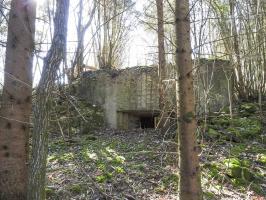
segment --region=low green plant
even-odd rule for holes
[[[107,173],[100,175],[96,176],[96,180],[98,183],[102,183],[106,182],[106,181],[111,179],[113,176],[113,174],[111,173]]]
[[[71,185],[68,189],[69,191],[75,194],[79,194],[83,192],[85,189],[83,185],[79,184],[75,184]]]

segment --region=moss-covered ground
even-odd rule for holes
[[[162,197],[166,199],[174,199],[177,194],[178,178],[176,164],[176,158],[175,149],[173,148],[170,153],[167,153],[172,145],[167,143],[162,143],[163,139],[155,130],[138,130],[125,132],[109,130],[103,130],[94,135],[84,135],[80,137],[74,137],[66,142],[59,137],[53,137],[50,142],[47,171],[47,195],[48,199],[62,199],[62,195],[66,199],[137,199],[158,199]]]
[[[231,192],[226,193],[230,196],[226,199],[265,199],[266,193],[266,165],[265,161],[266,151],[265,139],[266,133],[265,129],[266,125],[265,111],[261,112],[257,104],[247,103],[239,106],[234,110],[234,114],[231,118],[228,113],[224,112],[217,114],[213,114],[208,120],[205,126],[202,122],[201,133],[203,137],[202,144],[203,150],[201,158],[202,158],[203,180],[206,184],[208,193],[210,195],[210,199],[215,199],[216,194],[222,194],[225,188],[230,188]],[[239,197],[233,196],[237,193]]]
[[[155,130],[137,130],[121,131],[105,129],[98,129],[94,131],[73,133],[69,138],[66,134],[64,140],[60,134],[51,134],[50,139],[49,152],[47,168],[47,199],[96,199],[125,199],[132,200],[137,199],[150,200],[157,199],[166,200],[177,199],[178,193],[178,166],[175,140],[171,137],[167,137]],[[206,126],[199,122],[199,141],[202,148],[201,159],[204,199],[251,199],[265,199],[266,193],[266,160],[265,135],[265,122],[254,108],[246,107],[242,105],[232,119],[225,113],[216,114],[209,118]]]

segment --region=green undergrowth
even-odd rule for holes
[[[134,190],[141,191],[146,188],[148,191],[160,194],[167,193],[170,191],[177,192],[178,184],[178,180],[177,171],[170,170],[164,170],[167,166],[172,165],[175,160],[165,156],[163,157],[157,154],[159,147],[152,145],[150,139],[148,140],[144,137],[140,143],[138,134],[134,133],[136,138],[130,140],[126,137],[119,138],[119,136],[107,137],[92,135],[84,135],[79,137],[75,137],[70,140],[65,140],[58,138],[52,138],[49,146],[48,167],[48,173],[60,173],[62,177],[68,177],[77,176],[74,184],[66,184],[63,189],[74,196],[83,195],[87,192],[85,188],[95,187],[86,185],[92,181],[102,190],[105,190],[107,185],[113,186],[119,195],[123,195],[120,190],[127,188],[128,192],[134,194]],[[46,192],[49,193],[52,199],[56,197],[49,191]],[[49,184],[57,184],[60,180],[54,181]],[[91,178],[86,179],[86,175]],[[163,162],[162,166],[158,163]],[[60,191],[56,190],[57,194]],[[81,183],[76,180],[82,181]]]
[[[254,191],[257,194],[266,195],[265,187],[263,186],[266,182],[265,178],[266,174],[266,152],[265,145],[262,138],[264,128],[259,112],[258,104],[246,103],[238,106],[232,119],[230,117],[228,113],[216,114],[209,118],[206,130],[204,137],[207,142],[208,143],[213,145],[212,150],[208,150],[208,145],[203,145],[206,151],[213,151],[215,152],[210,152],[207,158],[208,162],[203,163],[203,170],[205,170],[207,178],[216,180],[218,185],[222,186],[227,183],[231,184],[234,187],[243,192],[250,190]],[[216,153],[217,149],[221,149],[220,153]],[[207,196],[212,194],[208,193]]]
[[[241,142],[245,140],[256,139],[260,139],[261,134],[263,129],[261,121],[258,118],[254,117],[246,118],[248,117],[241,117],[235,116],[231,119],[228,115],[220,115],[211,118],[208,125],[208,129],[206,135],[207,139],[214,140],[221,139],[229,141],[233,140],[235,142]]]
[[[158,193],[164,193],[170,188],[175,191],[179,191],[178,190],[179,177],[177,173],[173,173],[175,174],[171,174],[164,176],[166,177],[163,177],[161,182],[159,186],[155,188],[155,191]]]
[[[96,106],[90,104],[83,100],[77,99],[65,99],[63,100],[58,100],[58,102],[54,103],[54,112],[50,115],[52,116],[50,129],[54,132],[58,132],[58,133],[62,132],[69,135],[78,134],[89,134],[93,132],[103,126],[104,122],[103,111],[102,109]]]
[[[104,197],[94,197],[90,196],[100,190],[112,195],[118,199],[125,199],[128,194],[135,197],[135,199],[150,199],[163,198],[167,195],[178,196],[178,180],[177,155],[171,153],[176,151],[176,147],[173,142],[163,142],[163,136],[154,131],[138,130],[132,131],[98,130],[95,132],[91,129],[80,134],[83,126],[81,122],[76,123],[74,119],[72,127],[77,127],[71,129],[71,136],[64,140],[58,136],[50,138],[48,162],[48,182],[47,193],[48,199],[62,199],[61,193],[68,195],[69,199],[100,199]],[[239,113],[235,112],[232,120],[227,113],[215,114],[210,117],[205,127],[204,139],[201,145],[203,151],[201,157],[202,173],[205,199],[217,199],[218,192],[207,188],[215,187],[218,191],[226,188],[239,193],[244,194],[248,191],[252,191],[255,195],[265,196],[266,148],[262,141],[263,131],[265,127],[258,116],[258,107],[249,104],[237,107]],[[97,114],[100,118],[102,113],[95,108]],[[148,194],[155,196],[144,196]],[[90,127],[100,125],[96,124]]]
[[[259,105],[255,103],[242,103],[244,104],[240,104],[238,108],[238,112],[240,116],[244,117],[248,117],[251,116],[256,113],[259,109]]]
[[[79,194],[87,190],[86,189],[86,188],[84,184],[76,183],[78,184],[74,184],[70,185],[67,189],[72,193],[75,194]]]
[[[207,130],[205,134],[204,133],[205,138],[212,141],[220,139],[221,141],[226,140],[224,141],[242,142],[252,140],[263,140],[262,136],[263,126],[261,118],[259,114],[259,105],[252,103],[246,103],[240,105],[234,110],[234,114],[231,119],[227,109],[226,111],[219,114],[212,114],[209,118],[207,124],[207,128],[205,124],[204,126]]]
[[[264,176],[265,178],[265,166],[254,166],[251,160],[247,159],[240,159],[236,157],[232,157],[217,161],[213,161],[209,163],[204,164],[203,167],[207,172],[209,179],[214,179],[218,181],[222,185],[229,182],[233,186],[244,192],[246,192],[248,188],[256,193],[261,195],[265,194],[264,188],[262,186],[263,183],[265,183]],[[263,171],[264,168],[264,173]]]

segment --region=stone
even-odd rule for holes
[[[159,121],[158,117],[160,113],[159,100],[159,87],[158,70],[156,66],[142,66],[138,67],[135,67],[117,70],[111,69],[84,72],[77,87],[77,95],[92,105],[103,107],[106,126],[110,128],[126,129],[141,128],[154,128]],[[213,86],[210,91],[210,95],[215,95],[220,97],[212,100],[208,104],[208,110],[211,109],[215,110],[228,104],[227,83],[226,77],[224,73],[224,69],[229,67],[228,61],[222,60],[211,60],[203,59],[196,65],[199,65],[197,73],[195,75],[195,89],[198,99],[202,99],[204,92],[203,87],[207,84],[200,81],[202,80],[211,81]],[[169,71],[168,79],[163,81],[163,84],[166,89],[165,92],[165,97],[164,101],[168,103],[164,111],[167,113],[171,113],[176,106],[176,80],[177,80],[175,68],[169,65],[168,71]],[[202,111],[205,103],[206,102],[199,100],[197,109]],[[176,117],[176,112],[172,114]]]

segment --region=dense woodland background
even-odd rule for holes
[[[190,200],[209,199],[239,199],[264,200],[266,195],[266,152],[265,148],[266,118],[266,2],[262,0],[135,0],[41,0],[0,0],[0,68],[2,82],[0,116],[0,200],[84,199],[170,199]],[[78,92],[85,79],[86,73],[95,73],[101,70],[116,78],[123,68],[136,66],[144,68],[157,68],[158,110],[154,126],[148,128],[142,125],[137,129],[111,129],[105,121],[106,109],[98,105],[92,104]],[[212,102],[219,96],[214,90],[215,82],[213,73],[208,71],[206,76],[201,76],[202,72],[201,65],[203,60],[228,63],[218,71],[225,77],[226,96],[221,93],[219,98],[226,99],[226,105],[217,104],[214,110]],[[170,81],[175,91],[169,92],[167,88]],[[199,84],[202,92],[198,93]]]

